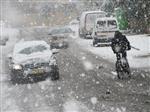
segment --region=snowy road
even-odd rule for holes
[[[3,68],[6,68],[1,76],[1,111],[4,112],[149,112],[150,108],[150,82],[149,73],[145,71],[138,69],[132,69],[132,80],[126,80],[122,81],[117,79],[114,70],[114,64],[109,62],[98,56],[93,54],[85,49],[82,48],[79,44],[75,43],[74,39],[70,37],[69,42],[69,49],[63,49],[57,54],[57,58],[60,71],[60,80],[56,81],[52,81],[49,79],[35,83],[31,84],[22,84],[14,85],[10,82],[9,78],[9,74],[7,68],[7,62],[6,58],[2,60],[6,65],[2,64]],[[34,35],[25,36],[23,33],[21,38],[25,37],[32,36],[32,40],[40,36],[45,37],[45,35],[43,32],[36,34],[33,30]],[[7,53],[4,51],[2,56],[6,57]],[[27,38],[30,40],[31,38]]]

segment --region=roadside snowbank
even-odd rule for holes
[[[11,111],[20,112],[19,108],[16,104],[14,99],[8,97],[9,95],[9,91],[11,91],[11,87],[10,89],[7,84],[4,84],[5,81],[6,83],[9,79],[5,69],[7,69],[5,65],[6,61],[5,63],[7,57],[6,57],[8,53],[12,50],[13,45],[16,43],[18,34],[19,34],[19,30],[17,29],[5,28],[1,28],[1,32],[0,36],[3,37],[7,36],[9,39],[5,46],[0,46],[0,55],[1,53],[0,58],[0,79],[1,95],[1,103],[2,101],[1,109],[2,111],[13,112]]]
[[[7,55],[11,52],[13,47],[18,40],[18,38],[17,38],[19,34],[19,30],[18,29],[6,28],[2,28],[1,31],[1,36],[8,36],[9,39],[5,46],[0,46],[0,54],[1,52],[0,60],[0,64],[1,68],[0,66],[0,72],[3,73],[5,72],[5,65],[4,67],[5,63],[5,59]]]

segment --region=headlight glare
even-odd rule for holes
[[[13,69],[17,70],[21,70],[22,68],[22,66],[17,64],[15,65],[13,65]]]

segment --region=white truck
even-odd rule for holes
[[[111,43],[111,41],[114,36],[115,31],[119,30],[118,25],[116,18],[112,17],[105,17],[101,18],[98,18],[96,19],[92,34],[93,42],[93,46],[104,45],[110,45]]]
[[[94,23],[97,18],[106,17],[106,12],[102,11],[85,11],[87,12],[83,12],[80,17],[79,26],[79,36],[82,38],[92,38],[91,35],[93,30],[94,24]]]

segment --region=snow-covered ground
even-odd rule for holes
[[[149,68],[150,66],[150,37],[146,35],[134,35],[130,36],[127,36],[128,40],[130,41],[131,45],[141,50],[136,50],[132,48],[129,52],[128,50],[128,60],[131,67],[136,68],[142,67],[143,68]],[[91,52],[97,55],[114,63],[116,60],[115,54],[112,51],[111,47],[93,47],[92,44],[92,40],[88,40],[79,38],[76,38],[76,42],[80,45],[85,49],[86,49]]]
[[[17,86],[11,86],[6,83],[9,80],[5,71],[5,66],[2,66],[6,63],[5,61],[7,54],[9,54],[11,51],[16,42],[18,41],[19,31],[18,29],[11,29],[5,28],[7,29],[3,30],[3,35],[7,35],[9,36],[9,40],[6,45],[7,46],[0,46],[1,48],[0,65],[1,74],[0,72],[1,79],[0,81],[1,89],[1,99],[3,110],[7,110],[8,112],[15,111],[19,112],[20,108],[16,102],[12,97],[8,97],[13,89],[26,88],[29,90],[35,88],[36,88],[36,84],[32,84]],[[148,56],[150,53],[150,44],[149,46],[150,41],[150,37],[146,35],[133,35],[131,36],[127,36],[132,46],[136,47],[140,49],[139,51],[134,49],[128,52],[128,59],[131,67],[143,67],[147,68],[150,67],[150,56]],[[114,63],[115,63],[116,58],[112,51],[110,47],[93,47],[92,44],[92,40],[80,39],[77,32],[76,34],[73,38],[82,48],[87,50],[88,51]],[[74,98],[68,95],[66,101],[64,101],[63,106],[63,112],[93,112],[93,109],[88,108],[83,102],[78,101]],[[41,90],[49,90],[52,92],[54,83],[48,79],[44,81],[37,83]],[[126,112],[126,108],[124,107],[115,107],[107,106],[107,104],[103,103],[101,105],[103,110],[107,108],[107,112],[111,111],[118,112]],[[43,105],[39,106],[41,100],[37,100],[35,104],[35,105],[34,110],[38,109],[36,107],[40,108],[41,110],[46,108],[47,109],[51,109],[50,112],[53,112],[53,107],[51,106],[47,107],[45,103]],[[86,61],[86,57],[82,57],[82,60],[84,60],[84,66],[86,70],[90,70],[93,69],[93,64],[87,60]],[[100,102],[97,97],[93,96],[89,99],[93,105],[99,104]],[[24,97],[23,102],[25,103],[32,102],[32,97],[30,100],[28,97]],[[54,97],[54,93],[51,93],[51,99],[55,98]],[[75,31],[78,32],[78,26],[75,26]],[[84,75],[86,74],[81,74],[82,77],[86,76]],[[62,89],[58,87],[58,90]]]
[[[0,35],[1,37],[8,36],[9,39],[5,46],[0,46],[0,71],[1,81],[0,82],[5,79],[7,79],[3,76],[5,76],[5,65],[4,67],[5,63],[5,59],[8,58],[6,56],[11,52],[12,48],[14,45],[18,40],[18,38],[17,38],[19,35],[19,30],[18,29],[14,29],[10,28],[1,27],[1,31]]]
[[[71,100],[71,98],[67,100],[63,106],[64,106],[64,112],[93,112],[93,111],[88,109],[84,104],[78,101],[76,101],[76,100],[72,98]]]
[[[18,109],[18,108],[15,104],[15,103],[14,99],[9,98],[7,97],[11,88],[9,88],[7,84],[5,84],[3,83],[9,80],[9,78],[7,76],[5,66],[5,62],[6,64],[5,60],[7,57],[6,58],[7,54],[9,54],[11,52],[12,48],[18,39],[17,40],[18,33],[19,35],[19,30],[17,29],[7,28],[1,27],[1,31],[0,36],[8,36],[9,39],[7,43],[6,42],[6,46],[0,46],[0,55],[1,53],[0,58],[0,80],[1,96],[0,96],[2,107],[1,106],[1,111],[5,111],[6,107],[7,108],[7,112],[10,112],[14,110],[17,112],[19,112]]]
[[[64,106],[64,111],[62,112],[95,112],[92,110],[93,108],[90,109],[81,102],[78,101],[73,98],[70,98],[64,103],[63,108]],[[114,107],[110,105],[103,103],[99,102],[97,98],[95,97],[91,97],[91,99],[90,99],[92,104],[95,105],[98,103],[102,104],[101,105],[101,110],[100,111],[106,110],[103,112],[127,112],[125,107],[121,106],[117,107],[119,106]]]

